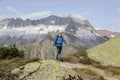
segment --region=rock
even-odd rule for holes
[[[27,76],[34,72],[38,69],[39,69],[40,65],[40,63],[36,62],[32,62],[34,63],[29,63],[24,66],[23,66],[19,68],[14,69],[12,72],[12,74],[19,75],[19,78],[17,79],[22,79]]]
[[[78,80],[76,79],[80,80],[80,76],[77,75],[79,74],[75,71],[71,69],[65,68],[61,66],[60,65],[58,61],[50,60],[44,60],[46,61],[35,62],[26,64],[24,67],[24,69],[21,69],[21,70],[17,68],[15,69],[11,72],[13,76],[14,75],[15,75],[19,76],[15,79],[18,80],[70,80],[70,78],[73,80]]]
[[[75,66],[73,65],[75,64],[71,64],[71,68],[68,64],[53,60],[44,60],[42,61],[29,63],[21,67],[15,69],[11,72],[12,80],[104,80],[104,78],[100,76],[90,76],[85,74],[79,70],[79,72],[76,68],[72,68],[72,65]]]

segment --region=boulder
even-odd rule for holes
[[[44,60],[46,61],[42,61],[29,63],[21,67],[14,69],[11,73],[11,74],[16,76],[15,80],[69,80],[71,78],[73,80],[79,80],[81,79],[77,72],[69,68],[65,68],[61,66],[60,65],[58,61],[52,60]]]

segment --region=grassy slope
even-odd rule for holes
[[[88,50],[87,52],[89,57],[92,59],[96,60],[100,62],[105,65],[119,66],[120,68],[120,35],[117,35],[117,36],[112,39],[111,39],[108,41],[100,45]]]

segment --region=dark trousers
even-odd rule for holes
[[[56,59],[60,59],[61,57],[62,46],[58,46],[56,47],[57,49],[57,54]]]

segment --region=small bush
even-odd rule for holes
[[[81,63],[89,65],[91,64],[91,62],[88,58],[84,57],[79,59],[79,63]]]
[[[39,61],[41,60],[37,58],[31,58],[33,59],[29,59],[25,62],[28,63]]]
[[[91,64],[91,58],[90,60],[87,56],[87,54],[86,50],[83,50],[79,51],[73,55],[79,59],[79,63],[87,64],[87,65]]]
[[[24,51],[22,50],[18,50],[16,47],[16,45],[11,45],[8,47],[0,47],[0,59],[9,59],[18,57],[21,58],[24,56]]]
[[[78,52],[73,54],[64,55],[61,59],[61,61],[66,62],[76,63],[80,62],[83,63],[81,62],[86,63],[88,62],[86,55],[87,57],[87,52],[84,50],[82,50]]]
[[[92,64],[94,67],[103,69],[105,67],[99,63],[101,62],[92,61]]]
[[[65,55],[61,58],[61,61],[65,62],[78,63],[79,62],[80,63],[87,64],[91,64],[91,60],[87,57],[87,52],[84,50],[80,50],[82,51],[78,51],[77,53]]]
[[[91,76],[96,76],[97,77],[101,75],[96,72],[88,68],[80,68],[79,70],[83,72],[85,74]]]
[[[70,54],[68,55],[66,55],[61,58],[60,61],[66,62],[77,63],[79,62],[79,59],[74,56],[75,55]]]
[[[86,57],[87,55],[87,51],[85,50],[81,50],[74,54],[76,57],[82,57],[80,56]]]
[[[25,60],[20,58],[11,58],[13,59],[8,59],[0,60],[0,66],[7,67],[11,66],[9,65],[18,64],[25,64]]]
[[[107,66],[106,68],[105,66],[105,70],[106,70],[113,73],[115,75],[120,75],[120,68],[118,67]]]

